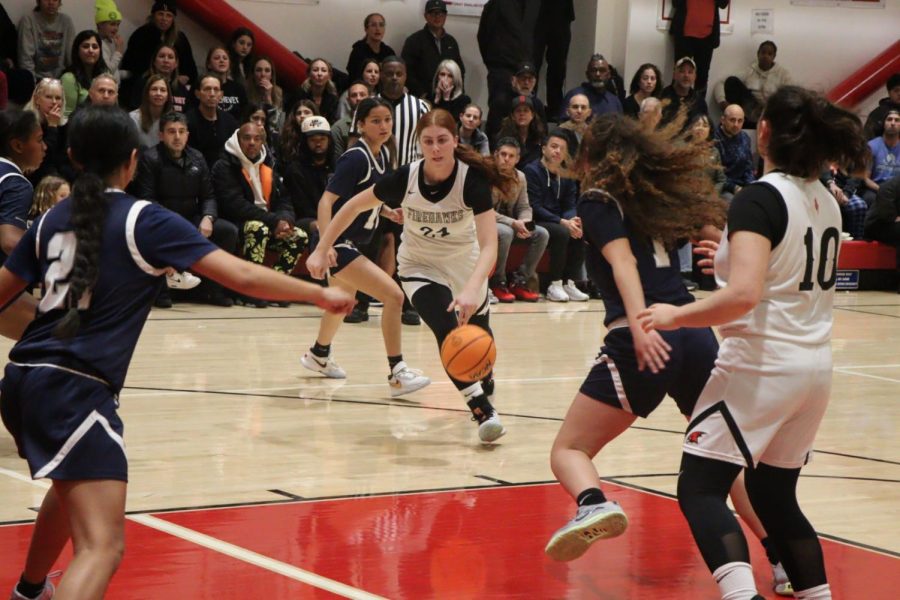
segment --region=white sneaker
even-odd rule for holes
[[[784,596],[793,597],[793,589],[788,576],[781,562],[771,565],[773,573],[773,590],[777,595]]]
[[[479,423],[479,438],[484,443],[491,443],[497,440],[504,435],[505,435],[506,431],[499,418],[498,412],[494,411],[489,418],[485,419]]]
[[[493,291],[489,288],[488,289],[488,294],[489,304],[493,305],[499,303],[499,299],[494,295]]]
[[[391,389],[391,397],[396,397],[417,391],[427,386],[431,383],[430,379],[419,371],[410,368],[402,361],[393,368],[392,373],[389,377],[388,382]]]
[[[29,599],[17,591],[16,586],[15,585],[10,596],[10,600],[51,600],[55,592],[55,586],[49,581],[50,577],[55,578],[62,576],[62,571],[55,571],[48,574],[44,587],[40,595],[33,599]]]
[[[575,517],[564,526],[555,532],[545,547],[545,553],[553,559],[559,561],[571,561],[581,556],[594,541],[620,536],[626,530],[628,522],[627,517],[618,504],[612,500],[603,503],[578,507]]]
[[[563,289],[569,300],[576,302],[584,302],[589,300],[589,295],[584,293],[578,289],[574,282],[570,279],[563,285]]]
[[[167,286],[169,289],[184,290],[189,290],[198,286],[201,282],[200,278],[188,272],[177,272],[166,275]]]
[[[312,371],[318,372],[329,378],[342,379],[346,379],[346,372],[334,361],[330,355],[325,359],[315,356],[311,351],[307,351],[300,359],[301,365]]]
[[[546,296],[547,300],[554,302],[569,302],[569,296],[564,289],[561,280],[557,280],[552,282],[547,289]]]

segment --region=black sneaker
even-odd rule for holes
[[[246,307],[259,308],[268,308],[268,301],[244,295],[239,295],[235,297],[236,304],[242,305]]]
[[[401,319],[402,324],[407,325],[415,326],[420,325],[421,321],[420,317],[416,310],[412,308],[408,308],[402,312]]]
[[[344,317],[343,320],[344,323],[358,323],[365,322],[369,320],[369,315],[367,309],[362,308],[358,305],[356,305],[351,312]]]
[[[163,289],[157,296],[153,303],[153,307],[164,309],[168,309],[173,307],[173,302],[169,293],[167,289]]]
[[[698,284],[692,280],[686,277],[682,277],[683,283],[688,291],[696,291],[698,288]]]
[[[232,307],[234,303],[233,299],[220,291],[219,293],[212,293],[208,295],[205,299],[206,303],[214,306],[225,307]]]

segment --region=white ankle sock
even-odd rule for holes
[[[806,600],[830,600],[832,597],[829,584],[828,583],[801,591],[795,591],[793,596],[797,599]]]
[[[484,394],[482,386],[480,381],[479,381],[459,391],[463,394],[466,401],[471,400],[476,397]]]
[[[721,566],[713,572],[713,576],[719,588],[722,600],[752,600],[757,593],[751,565],[743,562],[731,562]]]

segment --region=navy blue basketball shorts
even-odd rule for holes
[[[329,268],[329,274],[333,276],[337,274],[348,265],[362,255],[362,253],[353,242],[346,240],[341,240],[333,246],[336,253],[336,258],[337,266]]]
[[[609,331],[594,365],[579,390],[588,397],[641,417],[646,417],[654,411],[667,394],[673,398],[682,414],[690,416],[714,366],[718,351],[718,342],[710,328],[684,328],[672,331],[660,331],[661,335],[672,348],[669,360],[662,371],[654,374],[647,368],[639,372],[631,332],[628,327],[620,327]]]
[[[15,440],[19,455],[27,460],[33,479],[46,478],[64,480],[107,479],[127,481],[127,464],[123,436],[123,424],[117,414],[118,402],[117,394],[103,380],[67,368],[52,366],[22,366],[10,363],[6,367],[0,391],[0,412],[4,424]]]

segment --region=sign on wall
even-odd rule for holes
[[[445,0],[448,7],[448,14],[455,15],[480,17],[484,6],[487,2],[487,0]]]
[[[884,8],[884,0],[791,0],[791,4],[798,5],[823,6],[835,6],[861,8]]]
[[[671,0],[658,0],[657,25],[657,30],[668,30],[671,20],[672,4]],[[731,14],[731,1],[726,8],[719,10],[720,22],[720,33],[725,34],[729,34],[733,33],[733,24]]]

